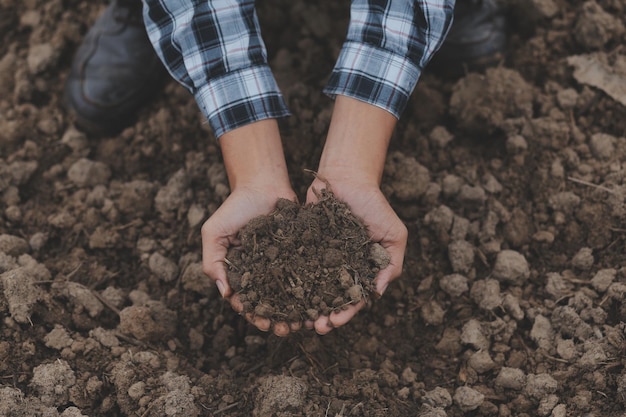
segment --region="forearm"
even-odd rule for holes
[[[352,0],[351,18],[346,39],[324,92],[333,97],[339,95],[349,96],[386,110],[399,118],[405,108],[411,94],[424,68],[443,42],[452,22],[454,4],[454,0],[434,0],[427,2],[408,0]]]
[[[397,119],[389,112],[364,102],[345,96],[337,96],[330,126],[323,152],[320,161],[318,173],[322,179],[326,177],[334,180],[353,179],[357,178],[367,183],[380,185],[384,168],[387,150]]]
[[[281,140],[277,123],[275,119],[269,119],[252,123],[225,133],[220,139],[220,144],[224,162],[232,192],[241,187],[253,187],[259,189],[291,189]]]

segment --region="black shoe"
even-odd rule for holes
[[[433,58],[431,67],[452,75],[459,75],[469,71],[477,71],[497,63],[503,59],[506,45],[506,21],[503,8],[497,4],[497,0],[461,0],[456,2],[452,27],[443,45]]]
[[[139,109],[161,85],[166,73],[148,38],[143,21],[140,1],[113,0],[86,35],[74,58],[71,70],[65,86],[65,98],[70,109],[76,115],[76,124],[91,133],[100,134],[114,134],[130,124]]]

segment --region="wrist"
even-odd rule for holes
[[[391,136],[397,120],[391,113],[367,103],[344,96],[337,96],[331,122],[318,169],[319,178],[336,181],[349,180],[380,185],[385,163],[387,150]]]
[[[220,139],[220,145],[229,182],[232,191],[245,187],[250,187],[258,189],[280,188],[291,189],[280,135],[276,119],[267,119],[252,123],[225,133]]]

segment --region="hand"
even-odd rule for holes
[[[353,214],[362,220],[367,227],[371,240],[380,243],[388,252],[391,258],[390,264],[375,277],[376,291],[380,297],[385,291],[389,283],[401,274],[408,233],[406,226],[398,217],[380,190],[378,184],[365,182],[356,177],[343,179],[324,176],[320,175],[309,188],[307,195],[307,203],[317,202],[317,197],[315,192],[327,187],[326,180],[335,196],[349,205]],[[358,303],[350,306],[346,309],[326,316],[321,316],[314,322],[305,322],[306,328],[314,328],[320,334],[327,333],[336,327],[342,326],[352,319],[360,309],[365,306],[367,300],[363,299]]]
[[[205,273],[214,280],[222,296],[230,301],[232,308],[239,313],[243,313],[243,307],[238,294],[234,294],[227,280],[224,260],[230,247],[240,245],[237,236],[238,231],[248,223],[252,218],[270,213],[274,208],[279,197],[296,201],[296,195],[290,188],[280,188],[245,186],[239,188],[232,193],[219,208],[204,224],[202,228],[203,262],[203,268]],[[261,330],[268,331],[272,326],[269,319],[255,316],[251,313],[246,313],[245,318]],[[298,330],[302,324],[275,323],[273,327],[274,333],[279,336],[285,336],[292,330]]]
[[[227,279],[224,260],[230,247],[238,245],[237,233],[249,220],[260,215],[269,214],[274,208],[279,197],[296,201],[296,196],[290,184],[277,123],[273,118],[252,123],[228,132],[219,139],[231,189],[231,194],[202,227],[203,267],[204,272],[215,281],[222,296],[229,300],[233,309],[239,313],[243,313],[243,307],[238,295],[233,293]],[[246,319],[263,331],[271,330],[272,324],[268,318],[255,317],[252,313],[245,313]],[[292,330],[301,328],[301,323],[289,324],[282,322],[273,324],[273,331],[277,336],[285,336]]]
[[[408,233],[407,228],[397,216],[380,190],[380,186],[389,142],[397,120],[393,115],[385,110],[352,98],[339,95],[336,99],[328,134],[317,172],[318,176],[309,189],[306,203],[316,201],[316,197],[312,190],[326,188],[326,180],[336,197],[349,205],[353,213],[363,221],[367,227],[372,241],[380,243],[391,255],[391,264],[379,272],[375,280],[377,294],[382,295],[390,282],[401,274]],[[346,324],[365,304],[365,300],[343,311],[320,317],[314,322],[305,322],[306,327],[315,329],[319,334],[325,334],[334,328]]]

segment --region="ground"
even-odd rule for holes
[[[0,0],[0,282],[0,415],[9,416],[623,416],[626,412],[625,332],[626,242],[626,60],[624,18],[626,6],[622,0],[509,0],[510,34],[507,57],[487,71],[448,78],[427,68],[394,135],[381,188],[410,230],[403,275],[347,325],[324,336],[303,330],[284,339],[258,331],[231,310],[200,271],[200,226],[229,193],[218,146],[187,90],[170,81],[140,113],[136,122],[121,134],[97,139],[76,129],[62,103],[62,90],[74,51],[105,3],[74,0]],[[290,173],[302,202],[320,153],[333,102],[320,92],[345,35],[349,2],[259,1],[259,12],[272,66],[293,114],[281,124]]]

